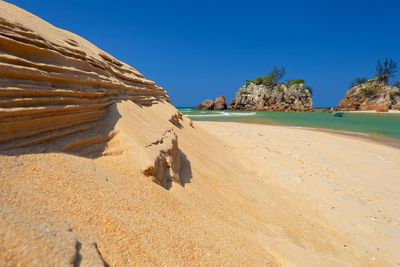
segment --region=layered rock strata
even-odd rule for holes
[[[132,67],[118,60],[77,35],[57,28],[31,14],[1,0],[0,5],[0,150],[1,154],[14,154],[38,152],[64,152],[89,157],[97,157],[104,154],[108,142],[118,134],[114,127],[120,120],[116,105],[122,101],[131,101],[139,106],[146,107],[170,101],[166,91],[152,81],[145,79],[143,75]],[[179,160],[177,138],[173,133],[157,138],[163,140],[163,146],[156,146],[144,150],[147,156],[154,161],[143,167],[152,170],[147,172],[158,184],[165,185],[167,180],[179,181]],[[150,137],[143,142],[153,142]],[[174,124],[178,123],[182,117],[178,117]]]

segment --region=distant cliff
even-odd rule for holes
[[[400,88],[394,85],[390,87],[385,79],[375,78],[362,83],[361,83],[350,88],[346,93],[344,98],[340,102],[338,108],[345,110],[379,110],[383,111],[388,110],[400,110]]]
[[[304,81],[300,80],[295,81],[290,81],[284,84],[267,85],[250,82],[240,88],[234,99],[230,104],[229,109],[232,110],[265,111],[312,111],[313,103],[310,90],[304,86]]]

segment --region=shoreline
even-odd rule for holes
[[[400,110],[398,110],[392,109],[385,112],[373,110],[331,110],[323,108],[319,109],[315,109],[306,111],[273,111],[251,110],[234,110],[229,109],[221,110],[203,110],[192,108],[181,107],[177,107],[177,109],[184,112],[187,111],[194,111],[192,110],[211,112],[209,111],[216,112],[247,112],[268,113],[305,113],[336,113],[340,112],[345,113],[353,113],[358,114],[356,113],[365,114],[396,114],[400,115]]]
[[[384,112],[373,110],[331,110],[328,108],[316,108],[311,110],[305,111],[273,111],[251,110],[237,110],[233,109],[217,110],[204,110],[196,109],[193,107],[177,107],[178,110],[183,111],[191,111],[195,110],[202,111],[206,111],[211,112],[209,111],[222,112],[247,112],[268,113],[274,113],[278,112],[289,113],[319,113],[317,112],[326,113],[335,113],[339,112],[346,113],[356,113],[377,114],[400,114],[400,110],[389,110]]]
[[[361,140],[365,140],[395,148],[400,149],[400,140],[395,139],[382,136],[377,136],[365,133],[349,132],[344,131],[327,129],[321,128],[309,128],[309,130],[314,131],[329,133],[335,135],[347,136],[350,137]]]
[[[374,110],[356,110],[352,111],[339,111],[337,112],[350,113],[360,113],[377,114],[400,114],[400,110],[389,110],[386,112],[381,112]]]
[[[388,146],[393,148],[400,149],[400,140],[383,136],[372,135],[367,133],[357,132],[353,132],[336,130],[323,128],[318,128],[298,126],[292,126],[288,125],[278,124],[263,122],[264,123],[249,122],[241,121],[243,122],[235,121],[194,121],[194,123],[210,122],[223,123],[236,123],[243,124],[262,125],[278,127],[282,127],[292,129],[296,129],[326,133],[334,135],[345,136],[356,139],[361,140],[368,141]]]

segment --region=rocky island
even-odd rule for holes
[[[236,94],[234,100],[230,103],[229,110],[261,111],[311,111],[313,107],[312,94],[311,88],[305,86],[305,80],[290,80],[285,83],[278,83],[283,77],[286,71],[282,68],[278,68],[274,67],[268,75],[264,77],[258,77],[257,79],[248,81],[239,90]]]
[[[340,102],[337,108],[341,110],[355,111],[360,110],[358,111],[374,110],[379,111],[400,110],[400,91],[398,82],[391,85],[389,85],[389,79],[397,70],[397,65],[393,60],[387,59],[383,62],[378,62],[376,69],[377,72],[374,78],[370,79],[364,78],[359,78],[355,79],[350,89],[346,93],[344,97]]]

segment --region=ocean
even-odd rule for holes
[[[180,107],[179,110],[194,121],[209,121],[253,123],[279,125],[298,127],[322,129],[332,130],[346,133],[355,134],[366,135],[374,137],[384,137],[400,141],[400,113],[347,113],[342,117],[336,117],[330,113],[320,112],[269,112],[217,111],[201,111],[188,107]]]

